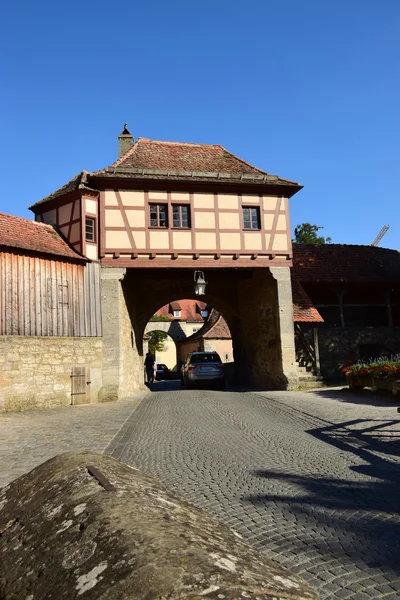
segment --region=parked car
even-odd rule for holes
[[[167,379],[169,375],[169,368],[164,364],[157,364],[156,375],[156,380],[160,380]]]
[[[207,384],[216,386],[222,390],[225,386],[224,366],[219,355],[215,352],[194,352],[189,354],[183,368],[183,386],[186,388]]]

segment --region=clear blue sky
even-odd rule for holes
[[[306,187],[291,200],[292,225],[307,221],[324,226],[323,234],[332,237],[334,242],[370,244],[384,224],[392,226],[380,245],[399,249],[400,216],[397,184],[400,179],[400,2],[396,0],[241,0],[148,0],[144,2],[71,1],[64,3],[24,0],[3,6],[0,27],[1,71],[0,116],[2,189],[0,200],[0,211],[31,218],[27,206],[49,194],[81,170],[96,170],[112,163],[117,158],[117,138],[126,120],[134,137],[220,144],[261,169],[300,182]]]

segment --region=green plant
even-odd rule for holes
[[[159,315],[159,316],[155,314],[151,317],[150,322],[170,322],[174,320],[172,318],[165,315]]]
[[[363,378],[370,378],[380,380],[396,377],[400,377],[400,356],[396,356],[390,359],[385,358],[379,359],[373,359],[367,363],[360,362],[350,366],[344,367],[343,371],[350,383]]]
[[[332,241],[330,237],[324,237],[318,235],[318,231],[324,227],[319,226],[308,223],[304,223],[297,226],[294,231],[295,237],[293,241],[300,244],[314,244],[321,245]]]
[[[165,340],[168,336],[168,334],[162,331],[157,330],[155,331],[148,332],[149,339],[148,346],[149,352],[155,357],[156,351],[160,352],[164,350],[164,344]]]

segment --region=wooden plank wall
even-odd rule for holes
[[[0,252],[0,335],[89,337],[102,335],[101,325],[100,264],[90,263],[86,266],[53,260],[4,252]]]

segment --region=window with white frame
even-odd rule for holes
[[[180,318],[181,316],[181,310],[174,310],[173,312],[173,316],[177,318]]]

